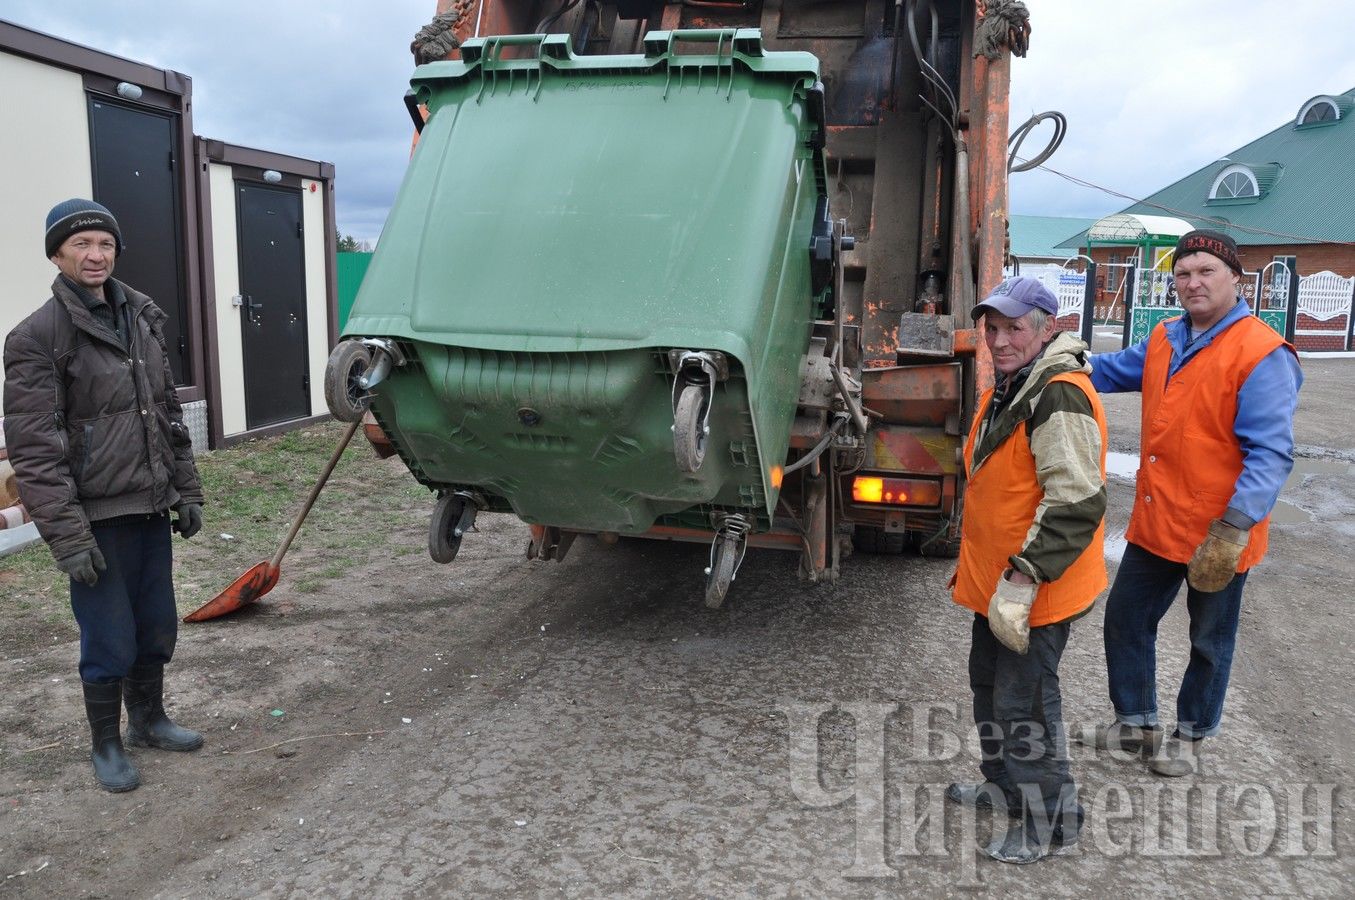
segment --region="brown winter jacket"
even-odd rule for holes
[[[53,284],[53,297],[11,331],[4,346],[4,428],[10,459],[17,474],[21,498],[57,560],[96,546],[88,524],[127,515],[164,512],[183,502],[204,502],[162,335],[165,313],[146,296],[120,283],[133,324],[127,348],[109,327],[98,321],[68,284],[60,277]],[[112,278],[104,290],[114,289]]]

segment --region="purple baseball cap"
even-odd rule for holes
[[[1039,309],[1054,316],[1058,315],[1058,301],[1053,292],[1036,278],[1018,276],[1006,279],[997,286],[984,301],[973,308],[971,315],[976,322],[985,312],[990,310],[1010,318],[1018,318],[1035,309]]]

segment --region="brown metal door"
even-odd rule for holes
[[[89,103],[94,199],[112,211],[122,233],[124,249],[115,266],[115,277],[149,296],[168,315],[164,334],[176,383],[184,384],[191,371],[191,344],[188,333],[182,233],[183,226],[175,151],[179,123],[178,116],[120,105],[101,98],[92,98]]]

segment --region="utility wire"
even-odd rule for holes
[[[1229,220],[1202,215],[1197,212],[1182,210],[1126,194],[1054,169],[1045,164],[1037,167],[1077,185],[1100,191],[1109,195],[1166,212],[1198,220],[1225,228],[1267,236],[1321,244],[1330,244],[1340,246],[1355,246],[1355,241],[1341,241],[1274,231],[1250,226],[1241,225]],[[1021,163],[1028,162],[1018,157],[1014,158]]]

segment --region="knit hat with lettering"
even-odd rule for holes
[[[73,198],[56,204],[47,215],[45,242],[46,256],[50,259],[70,236],[82,231],[97,230],[109,232],[114,236],[116,247],[115,256],[122,252],[123,244],[119,226],[114,216],[106,207],[86,199]]]
[[[1193,253],[1204,252],[1213,255],[1222,261],[1238,275],[1242,275],[1242,268],[1239,260],[1237,244],[1234,240],[1221,232],[1210,230],[1194,230],[1181,237],[1174,251],[1172,261],[1173,267],[1178,260]]]

